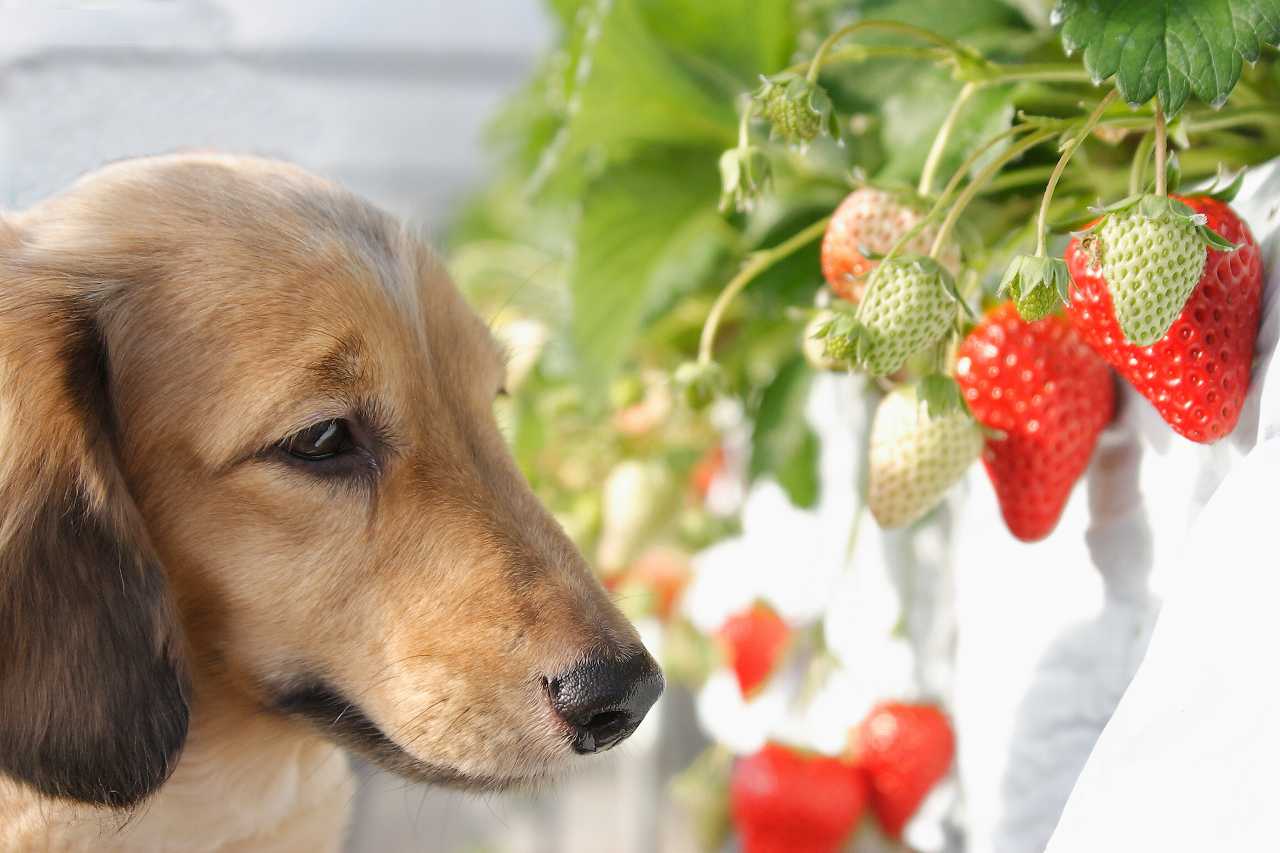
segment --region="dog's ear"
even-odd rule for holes
[[[116,808],[129,808],[141,802],[169,777],[187,735],[188,684],[181,633],[162,568],[155,555],[116,458],[107,348],[94,320],[99,300],[65,271],[47,271],[25,258],[17,229],[0,221],[0,478],[0,771],[48,795]]]

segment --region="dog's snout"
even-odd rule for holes
[[[637,728],[664,688],[664,678],[654,659],[644,649],[620,657],[591,655],[560,675],[545,680],[548,696],[555,712],[574,729],[574,751],[583,754],[606,750],[630,736]]]

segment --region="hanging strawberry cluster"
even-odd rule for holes
[[[905,527],[929,512],[976,459],[982,458],[1012,535],[1029,542],[1051,533],[1116,406],[1112,369],[1147,398],[1176,432],[1195,442],[1216,442],[1234,429],[1248,389],[1250,360],[1258,328],[1263,273],[1257,244],[1229,204],[1241,177],[1200,192],[1174,196],[1180,170],[1169,139],[1188,149],[1196,125],[1179,114],[1191,94],[1218,107],[1229,99],[1243,60],[1256,60],[1262,45],[1280,42],[1280,27],[1265,2],[1236,4],[1232,34],[1207,35],[1200,56],[1166,56],[1159,75],[1125,65],[1115,51],[1119,42],[1136,56],[1144,44],[1199,27],[1193,11],[1163,2],[1089,4],[1064,0],[1055,12],[1068,51],[1081,51],[1090,78],[1114,84],[1076,117],[1020,115],[1012,126],[977,145],[940,191],[935,192],[943,151],[968,102],[985,87],[1025,79],[1073,79],[1077,69],[1002,66],[937,34],[896,22],[865,20],[836,31],[821,44],[803,75],[791,70],[767,79],[742,110],[738,145],[722,157],[723,210],[748,210],[768,191],[769,159],[755,135],[763,131],[800,151],[823,135],[839,139],[842,123],[819,79],[836,43],[864,31],[885,31],[927,42],[964,86],[937,134],[915,189],[874,185],[857,175],[854,188],[829,216],[753,257],[726,287],[707,318],[697,361],[683,366],[675,377],[693,404],[705,404],[724,390],[714,358],[716,332],[728,302],[770,265],[821,236],[821,270],[831,301],[806,326],[803,348],[814,367],[862,372],[886,391],[871,429],[866,507],[883,528]],[[1008,167],[1033,149],[1056,144],[1060,155],[1047,181],[1034,225],[1034,250],[1012,255],[990,296],[981,287],[991,272],[957,236],[969,204]],[[1062,256],[1049,254],[1050,214],[1058,181],[1086,140],[1108,134],[1139,134],[1126,198],[1085,211],[1056,211],[1079,223]],[[1205,61],[1224,71],[1209,82],[1197,71]],[[1163,29],[1149,24],[1153,4],[1161,7]]]

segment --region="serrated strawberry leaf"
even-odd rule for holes
[[[1280,0],[1059,0],[1052,19],[1060,27],[1063,43],[1069,54],[1083,50],[1085,68],[1098,83],[1114,76],[1117,89],[1130,104],[1138,105],[1157,97],[1168,115],[1176,114],[1191,95],[1214,106],[1223,104],[1240,78],[1243,63],[1256,61],[1263,45],[1280,44]]]

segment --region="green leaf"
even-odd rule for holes
[[[818,442],[805,417],[804,410],[813,374],[802,357],[794,357],[785,364],[764,391],[754,419],[749,477],[753,480],[762,475],[772,475],[787,492],[793,503],[803,507],[813,506],[818,496],[817,458]]]
[[[1052,19],[1060,25],[1064,47],[1070,54],[1083,49],[1085,68],[1098,83],[1115,75],[1117,89],[1130,104],[1139,105],[1156,96],[1170,116],[1179,111],[1191,94],[1214,107],[1224,103],[1240,78],[1243,63],[1256,61],[1264,44],[1280,44],[1280,0],[1059,0]]]
[[[629,351],[649,312],[678,289],[687,288],[708,270],[686,267],[678,277],[667,262],[675,253],[684,258],[699,257],[705,265],[718,253],[697,251],[703,241],[723,241],[725,232],[715,208],[718,191],[713,153],[665,151],[610,169],[590,184],[583,199],[581,216],[574,237],[576,251],[568,273],[572,306],[571,336],[581,364],[583,379],[597,391]]]
[[[649,0],[642,5],[643,13],[653,32],[678,54],[699,61],[711,60],[739,78],[740,83],[750,87],[759,74],[770,74],[784,66],[794,49],[796,35],[792,0]]]
[[[651,30],[637,8],[637,0],[598,0],[580,66],[570,98],[570,116],[562,136],[553,145],[553,155],[560,169],[581,170],[583,156],[594,152],[607,164],[624,160],[653,144],[704,145],[717,151],[733,146],[737,133],[737,119],[732,100],[720,87],[709,86],[703,77],[690,73]]]
[[[937,132],[951,108],[960,87],[936,70],[921,67],[916,74],[884,100],[882,142],[890,155],[888,163],[876,177],[880,180],[900,179],[914,182],[920,173]],[[1011,100],[1014,89],[1008,86],[985,87],[965,104],[945,150],[939,173],[944,181],[972,150],[985,140],[1008,128],[1016,114]],[[1002,150],[997,147],[973,168],[980,169]]]

